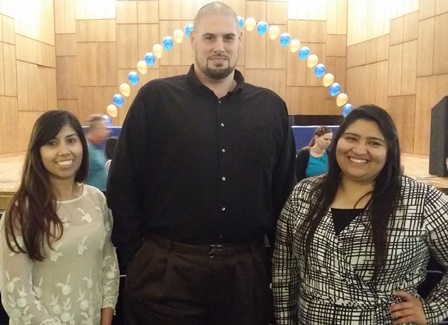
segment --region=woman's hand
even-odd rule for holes
[[[402,302],[394,304],[388,308],[391,313],[392,319],[394,320],[393,324],[395,325],[409,323],[415,323],[418,325],[426,325],[427,323],[422,304],[420,300],[406,291],[395,291],[394,295],[402,298],[404,300]]]

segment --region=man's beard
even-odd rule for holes
[[[230,64],[225,68],[212,68],[208,66],[208,61],[206,65],[207,66],[202,66],[199,64],[197,59],[196,58],[196,63],[201,71],[202,72],[208,77],[211,79],[216,80],[221,80],[229,76],[233,71],[235,67],[230,66]]]

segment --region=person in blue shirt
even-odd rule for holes
[[[313,136],[308,146],[301,149],[298,153],[296,159],[296,170],[297,182],[305,178],[326,173],[328,168],[328,156],[327,149],[331,143],[333,136],[332,129],[326,126],[321,126],[314,131]]]
[[[106,122],[102,115],[98,114],[92,114],[87,121],[88,129],[86,135],[89,154],[89,170],[86,182],[89,185],[96,187],[100,190],[105,193],[107,180],[107,173],[105,165],[107,161],[104,150],[104,141],[108,138],[110,131],[108,130]]]

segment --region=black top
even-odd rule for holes
[[[310,155],[310,146],[309,148],[308,146],[303,148],[297,153],[295,169],[296,170],[296,174],[297,182],[301,180],[306,178],[306,170],[308,163]]]
[[[341,231],[343,231],[358,215],[362,213],[364,209],[343,209],[331,208],[332,216],[334,224],[335,230],[336,235],[339,235]]]
[[[130,257],[140,245],[145,233],[153,232],[179,242],[190,244],[221,243],[241,244],[261,239],[265,233],[272,238],[278,216],[295,183],[294,170],[295,146],[292,131],[289,125],[286,105],[282,99],[272,91],[245,83],[241,72],[235,71],[236,88],[225,96],[218,99],[212,91],[199,82],[191,65],[189,74],[150,81],[140,89],[130,108],[123,125],[112,163],[107,190],[108,203],[114,215],[113,243],[124,251],[125,259]]]

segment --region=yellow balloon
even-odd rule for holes
[[[323,76],[323,85],[326,87],[330,86],[334,81],[334,77],[333,74],[329,73],[328,73]]]
[[[129,97],[130,95],[131,90],[129,84],[125,83],[122,83],[119,88],[121,94],[126,97]]]
[[[278,26],[274,25],[273,25],[269,27],[268,31],[268,35],[271,40],[272,40],[276,39],[279,35],[280,34],[280,30]]]
[[[137,66],[138,71],[142,74],[146,74],[148,69],[148,66],[146,62],[142,60],[140,61],[138,61]]]
[[[110,115],[112,117],[117,117],[118,113],[117,108],[115,105],[111,104],[107,106],[107,111],[108,115]]]
[[[152,49],[153,50],[153,54],[158,58],[160,59],[162,57],[163,53],[163,48],[161,44],[155,44]]]
[[[180,44],[183,40],[184,38],[184,34],[183,30],[179,29],[178,29],[174,31],[173,35],[173,39],[174,39],[176,43]]]
[[[317,65],[318,61],[318,59],[317,55],[313,54],[311,54],[307,59],[307,66],[310,68],[312,68]]]
[[[297,39],[293,39],[290,43],[289,45],[290,49],[291,52],[294,53],[298,51],[301,45],[301,42]]]
[[[255,28],[256,24],[256,20],[254,18],[250,17],[248,18],[247,18],[245,22],[246,30],[250,32],[251,31]]]
[[[345,93],[341,93],[337,96],[336,100],[337,106],[340,107],[344,105],[348,102],[348,97]]]

